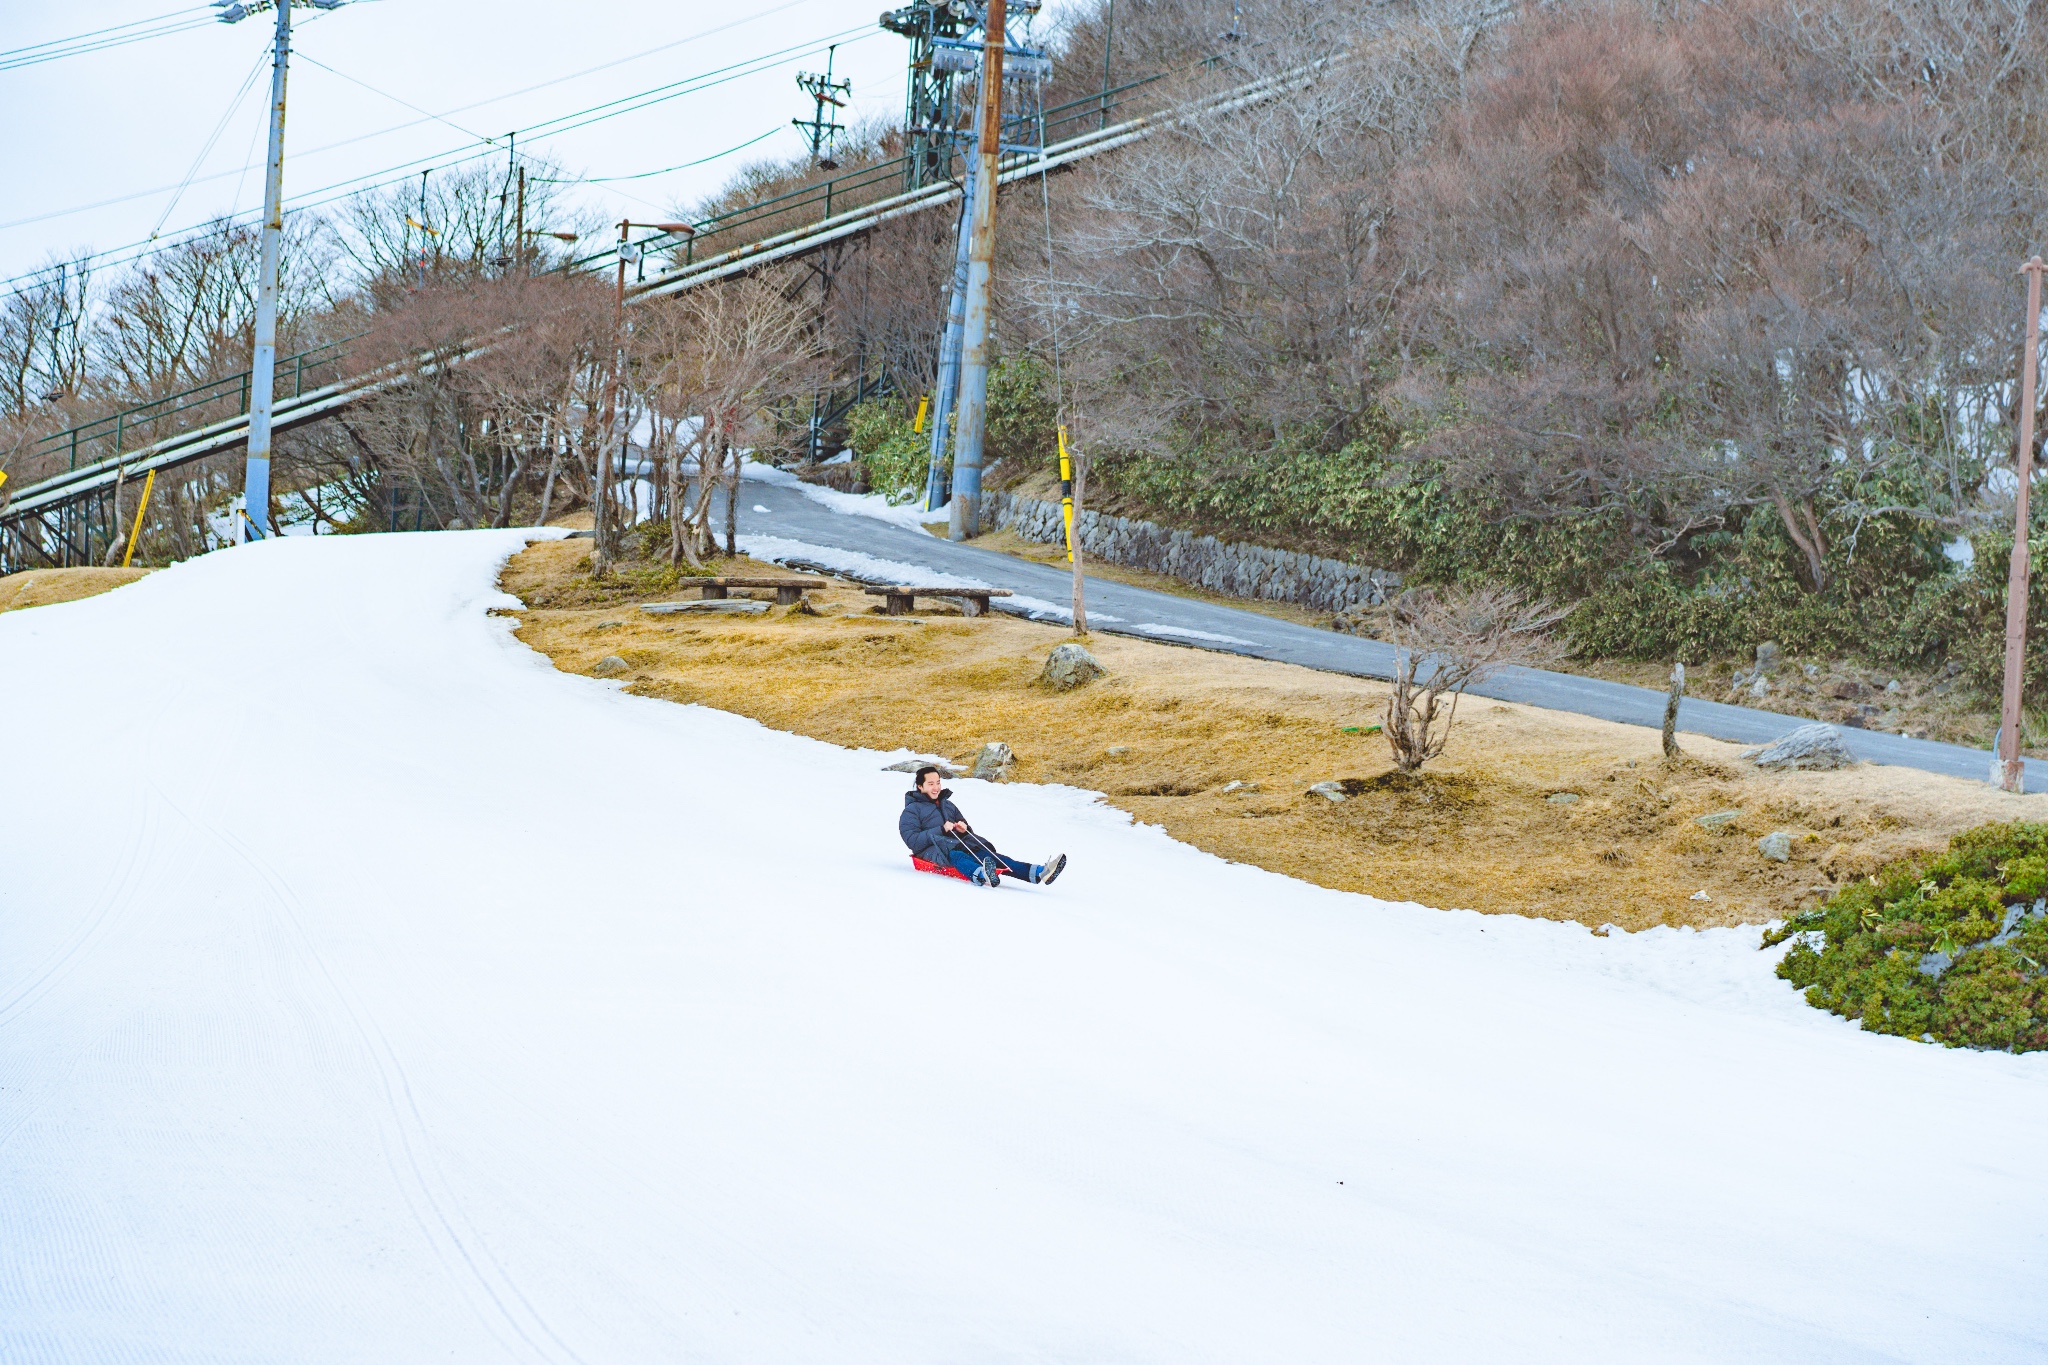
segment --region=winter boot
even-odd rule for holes
[[[1036,869],[1035,882],[1040,885],[1049,885],[1062,873],[1067,861],[1065,854],[1057,854]]]

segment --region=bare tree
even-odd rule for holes
[[[1567,614],[1508,588],[1412,589],[1390,604],[1387,614],[1391,636],[1399,652],[1382,728],[1399,771],[1415,772],[1443,751],[1454,722],[1457,704],[1466,689],[1512,666],[1542,666],[1562,654],[1547,633]]]
[[[790,301],[786,278],[765,271],[712,289],[694,290],[675,299],[649,304],[636,312],[632,333],[635,387],[674,445],[667,496],[672,532],[671,558],[697,566],[712,547],[712,491],[721,488],[725,493],[727,553],[734,552],[734,517],[741,464],[748,454],[766,454],[789,438],[775,416],[779,402],[809,391],[821,372],[822,355],[809,310]]]
[[[561,460],[573,462],[582,488],[593,488],[596,461],[607,447],[601,412],[610,377],[612,334],[609,291],[585,276],[515,276],[429,288],[378,319],[378,325],[350,357],[364,372],[393,367],[400,375],[358,406],[347,422],[350,435],[386,483],[408,488],[439,526],[509,525],[518,494],[537,461],[547,460],[548,481],[542,502],[552,499]]]

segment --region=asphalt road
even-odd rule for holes
[[[1086,590],[1091,629],[1290,663],[1348,675],[1382,679],[1392,677],[1395,650],[1386,643],[1298,625],[1263,614],[1094,579]],[[1072,594],[1066,572],[869,517],[839,513],[794,488],[751,480],[743,485],[738,526],[743,533],[762,534],[923,566],[1064,606]],[[1471,690],[1479,695],[1654,728],[1662,725],[1665,693],[1637,686],[1543,670],[1514,668]],[[1863,760],[1985,781],[1992,756],[1985,750],[1845,727],[1841,732],[1850,750]],[[1689,697],[1681,703],[1680,730],[1731,741],[1764,744],[1810,721],[1773,712]],[[2048,790],[2048,764],[2026,760],[2026,791]]]

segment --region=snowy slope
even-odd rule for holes
[[[287,539],[217,553],[98,599],[0,616],[11,786],[0,816],[0,1361],[1362,1362],[2033,1361],[2048,1357],[2048,1059],[1956,1053],[1863,1034],[1796,1002],[1746,931],[1598,938],[1573,927],[1384,904],[1221,863],[1064,789],[962,785],[966,808],[1012,852],[1073,855],[1059,886],[985,892],[910,872],[892,831],[903,781],[883,761],[557,672],[510,637],[491,578],[519,533]]]

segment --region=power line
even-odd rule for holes
[[[620,108],[601,117],[613,117],[619,114],[635,112],[639,109],[677,97],[721,84],[726,80],[748,75],[767,65],[773,65],[776,60],[789,57],[807,55],[819,45],[846,38],[850,34],[860,34],[871,37],[879,29],[863,33],[865,25],[765,54],[722,68],[715,68],[710,71],[614,100],[584,108],[535,125],[530,129],[517,130],[521,137],[540,130],[546,130],[541,136],[576,130],[600,119],[585,117],[631,101],[643,101],[628,108]],[[73,214],[116,205],[151,196],[175,188],[171,186],[161,186],[91,203],[43,213],[0,223],[0,231],[34,224]],[[297,154],[295,160],[302,162],[309,157],[424,123],[437,119],[445,121],[445,115],[433,115],[428,118],[420,119],[308,149]],[[395,166],[365,173],[352,179],[357,181],[370,179],[390,171],[409,171],[442,156],[453,155],[455,151],[446,151],[413,159]],[[565,77],[520,91],[449,110],[449,114],[465,112],[536,90],[573,77]],[[245,166],[238,171],[225,171],[199,178],[193,183],[204,183],[244,172],[249,168]],[[473,134],[468,134],[487,144],[494,144],[494,139]],[[696,36],[700,37],[720,31],[715,29]],[[344,185],[353,181],[342,181],[335,184]],[[719,80],[709,80],[715,76],[723,78]],[[303,51],[294,55],[304,56]],[[603,68],[591,68],[592,72]],[[127,248],[113,248],[117,251]],[[796,3],[802,0],[792,0]],[[633,60],[629,58],[620,61]]]
[[[881,33],[864,25],[808,41],[542,121],[515,131],[519,138],[560,135],[756,74],[790,58],[813,55],[832,41],[847,45]],[[298,197],[290,211],[297,213],[324,206],[352,194],[372,192],[422,171],[444,171],[497,153],[495,138],[478,138],[485,145],[448,149],[335,182]],[[125,264],[182,244],[176,240],[153,246],[147,239],[81,257],[79,261],[108,266]],[[163,192],[159,189],[1,224],[0,228],[11,228]],[[207,231],[220,222],[234,223],[254,211],[241,210],[177,230],[177,235]],[[0,280],[0,287],[14,287],[41,277],[57,267],[45,266]],[[239,171],[226,171],[194,180],[198,183],[246,173],[246,166]],[[360,137],[313,150],[319,151],[360,141]],[[494,101],[482,101],[464,108],[474,108]]]
[[[645,179],[709,163],[759,143],[783,130],[779,124],[760,135],[711,155],[657,170],[627,175],[604,177],[587,176],[579,177],[532,177],[537,183],[588,184],[602,184]]]
[[[444,116],[422,108],[335,68],[302,51],[293,53],[299,59],[381,97],[424,116],[424,120],[441,122],[467,136],[486,143],[495,142],[492,137],[477,133],[456,123]],[[418,120],[400,127],[418,126]],[[305,157],[311,152],[298,154]]]
[[[184,179],[177,188],[150,233],[150,241],[158,238],[164,225],[205,161],[211,154],[234,115],[240,108],[255,84],[271,54],[260,49],[256,60],[215,127],[195,158]]]
[[[202,13],[208,6],[194,6],[120,24],[61,39],[48,40],[14,49],[0,50],[0,61],[43,49],[93,39],[145,25],[155,24],[184,15]]]
[[[148,19],[0,53],[0,71],[8,71],[79,55],[83,55],[154,38],[198,30],[213,25],[212,17],[178,18],[195,11],[182,9]]]

